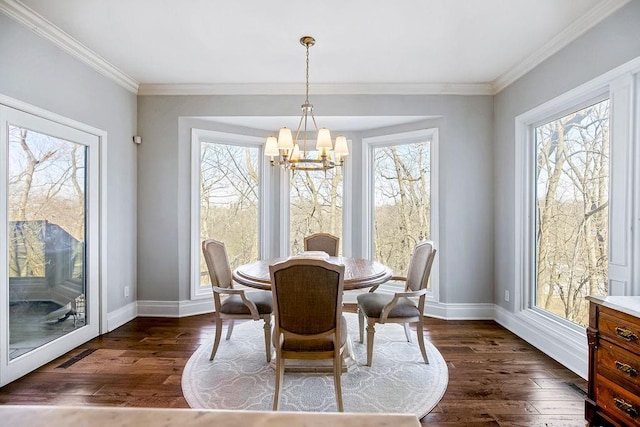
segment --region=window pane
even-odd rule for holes
[[[304,236],[319,232],[329,233],[338,237],[342,236],[343,178],[340,167],[324,171],[296,171],[291,178],[290,201],[290,254],[297,254],[304,250]]]
[[[200,216],[201,220],[200,231],[201,240],[214,239],[225,243],[231,268],[256,260],[258,256],[259,171],[258,160],[260,150],[256,147],[250,147],[205,142],[201,143],[200,189]],[[200,254],[200,285],[208,287],[210,283],[207,267],[202,254]]]
[[[392,268],[397,275],[406,273],[412,250],[416,243],[430,238],[430,213],[431,208],[430,197],[431,190],[430,157],[430,141],[416,143],[374,148],[374,185],[375,199],[374,222],[374,259]]]
[[[609,100],[594,105],[535,128],[537,166],[536,189],[537,209],[536,224],[537,286],[534,297],[536,306],[575,323],[586,326],[588,322],[588,305],[584,298],[588,295],[607,295],[608,271],[608,199],[609,177]]]
[[[85,213],[86,162],[87,148],[79,144],[13,125],[9,125],[8,227],[10,324],[10,360],[18,357],[85,325],[85,244],[86,240]]]

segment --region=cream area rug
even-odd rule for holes
[[[431,343],[425,340],[429,364],[424,364],[413,330],[412,343],[407,342],[401,325],[395,324],[376,325],[376,331],[372,367],[366,367],[366,335],[363,345],[358,342],[358,318],[354,313],[345,313],[355,361],[342,376],[342,389],[345,412],[384,413],[412,413],[420,418],[429,413],[442,398],[448,384],[448,369],[443,357]],[[186,364],[182,378],[182,388],[185,399],[192,408],[236,410],[271,410],[275,383],[275,371],[266,361],[264,349],[263,322],[248,321],[235,326],[232,337],[229,341],[224,341],[224,333],[214,361],[208,361],[214,340],[199,347]],[[280,411],[337,412],[332,373],[285,373],[279,407]]]

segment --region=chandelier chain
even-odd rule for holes
[[[307,44],[306,47],[306,73],[305,77],[306,85],[306,96],[305,103],[309,105],[309,44]]]

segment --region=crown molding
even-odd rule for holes
[[[586,14],[574,22],[530,55],[515,66],[495,79],[493,83],[493,93],[496,94],[520,78],[583,34],[610,15],[631,1],[632,0],[606,0],[600,2]]]
[[[491,83],[413,83],[403,84],[383,83],[349,84],[316,84],[313,85],[314,95],[493,95],[493,87]],[[304,92],[305,88],[303,84],[254,84],[250,83],[244,84],[147,84],[141,83],[138,89],[138,95],[146,95],[151,96],[156,95],[298,95]]]
[[[139,95],[297,95],[304,92],[305,88],[303,84],[252,83],[241,84],[140,84],[129,76],[46,19],[18,0],[0,0],[0,11],[53,43],[126,89]],[[380,94],[385,95],[493,95],[493,87],[490,83],[362,83],[360,84],[314,84],[314,93],[320,95],[349,94],[358,95]]]
[[[37,34],[52,42],[64,50],[88,65],[106,77],[112,80],[129,91],[135,93],[138,91],[138,82],[60,29],[52,23],[41,16],[18,0],[0,0],[0,11],[9,17],[27,27]]]
[[[44,18],[18,0],[0,0],[0,11],[53,43],[126,89],[140,95],[296,95],[304,92],[304,86],[300,84],[252,83],[244,84],[141,84]],[[632,0],[604,0],[526,58],[491,82],[469,83],[376,83],[346,84],[314,84],[314,93],[320,95],[495,95],[527,73],[604,19]]]

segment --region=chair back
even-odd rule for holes
[[[232,287],[232,275],[228,260],[228,257],[225,244],[221,242],[211,239],[203,241],[202,246],[203,253],[206,263],[212,285],[222,288],[228,288]]]
[[[317,259],[292,259],[270,266],[271,286],[273,295],[276,332],[289,332],[300,335],[314,335],[340,329],[340,318],[342,314],[342,298],[344,283],[344,266]]]
[[[327,233],[316,233],[311,235],[304,238],[304,251],[323,251],[332,256],[338,256],[340,238]]]
[[[411,258],[407,274],[407,288],[414,292],[427,287],[432,265],[436,254],[436,250],[432,241],[422,241],[415,245]]]

